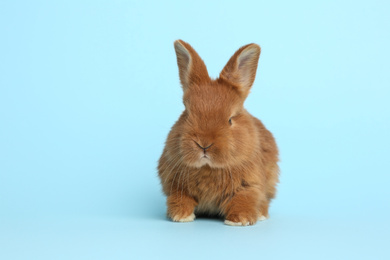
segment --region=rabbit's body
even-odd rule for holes
[[[243,107],[243,103],[253,82],[260,50],[257,45],[251,45],[245,46],[238,51],[227,64],[219,79],[213,80],[209,78],[203,62],[189,44],[178,40],[175,44],[181,80],[184,90],[184,102],[186,109],[172,128],[168,136],[164,150],[159,162],[158,170],[164,192],[167,196],[168,214],[173,220],[183,222],[192,221],[196,214],[203,214],[224,216],[228,225],[246,225],[253,224],[259,219],[265,219],[268,215],[268,208],[270,200],[275,196],[275,188],[278,181],[278,153],[276,144],[272,135],[259,120],[248,113]],[[242,68],[249,71],[233,71]],[[246,74],[246,78],[240,78],[240,74]]]

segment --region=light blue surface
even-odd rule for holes
[[[336,259],[390,259],[390,162],[389,158],[390,136],[390,4],[385,1],[214,1],[154,1],[0,1],[0,259]],[[165,218],[165,201],[157,178],[156,165],[168,131],[183,109],[173,42],[179,38],[191,43],[205,61],[211,75],[216,77],[232,54],[242,45],[256,41],[262,48],[257,79],[246,105],[247,109],[262,120],[275,135],[281,152],[281,181],[277,198],[270,207],[271,218],[252,227],[238,228],[224,226],[222,220],[200,219],[188,224],[172,223]]]

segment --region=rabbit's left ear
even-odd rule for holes
[[[250,44],[240,48],[230,59],[220,74],[220,78],[226,81],[235,87],[246,97],[249,93],[249,91],[255,79],[258,62],[261,50],[260,46],[256,44]]]

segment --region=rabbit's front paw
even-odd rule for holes
[[[188,196],[183,195],[183,196],[175,194],[170,195],[167,200],[168,208],[168,216],[175,222],[190,222],[194,220],[195,218],[194,210],[197,203],[194,199]]]
[[[182,215],[176,215],[172,217],[172,220],[175,222],[190,222],[194,221],[195,217],[195,214],[193,213],[191,214],[183,217]]]
[[[248,214],[242,213],[241,214],[235,215],[231,215],[227,216],[224,223],[227,225],[234,226],[246,226],[253,225],[256,223],[257,219],[257,215],[256,214],[252,214],[246,213]]]

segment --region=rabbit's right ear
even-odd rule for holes
[[[175,50],[177,58],[177,64],[178,64],[180,80],[183,88],[185,90],[193,84],[199,85],[207,83],[211,80],[208,74],[207,69],[203,61],[193,48],[187,43],[181,40],[176,40],[174,43]]]

